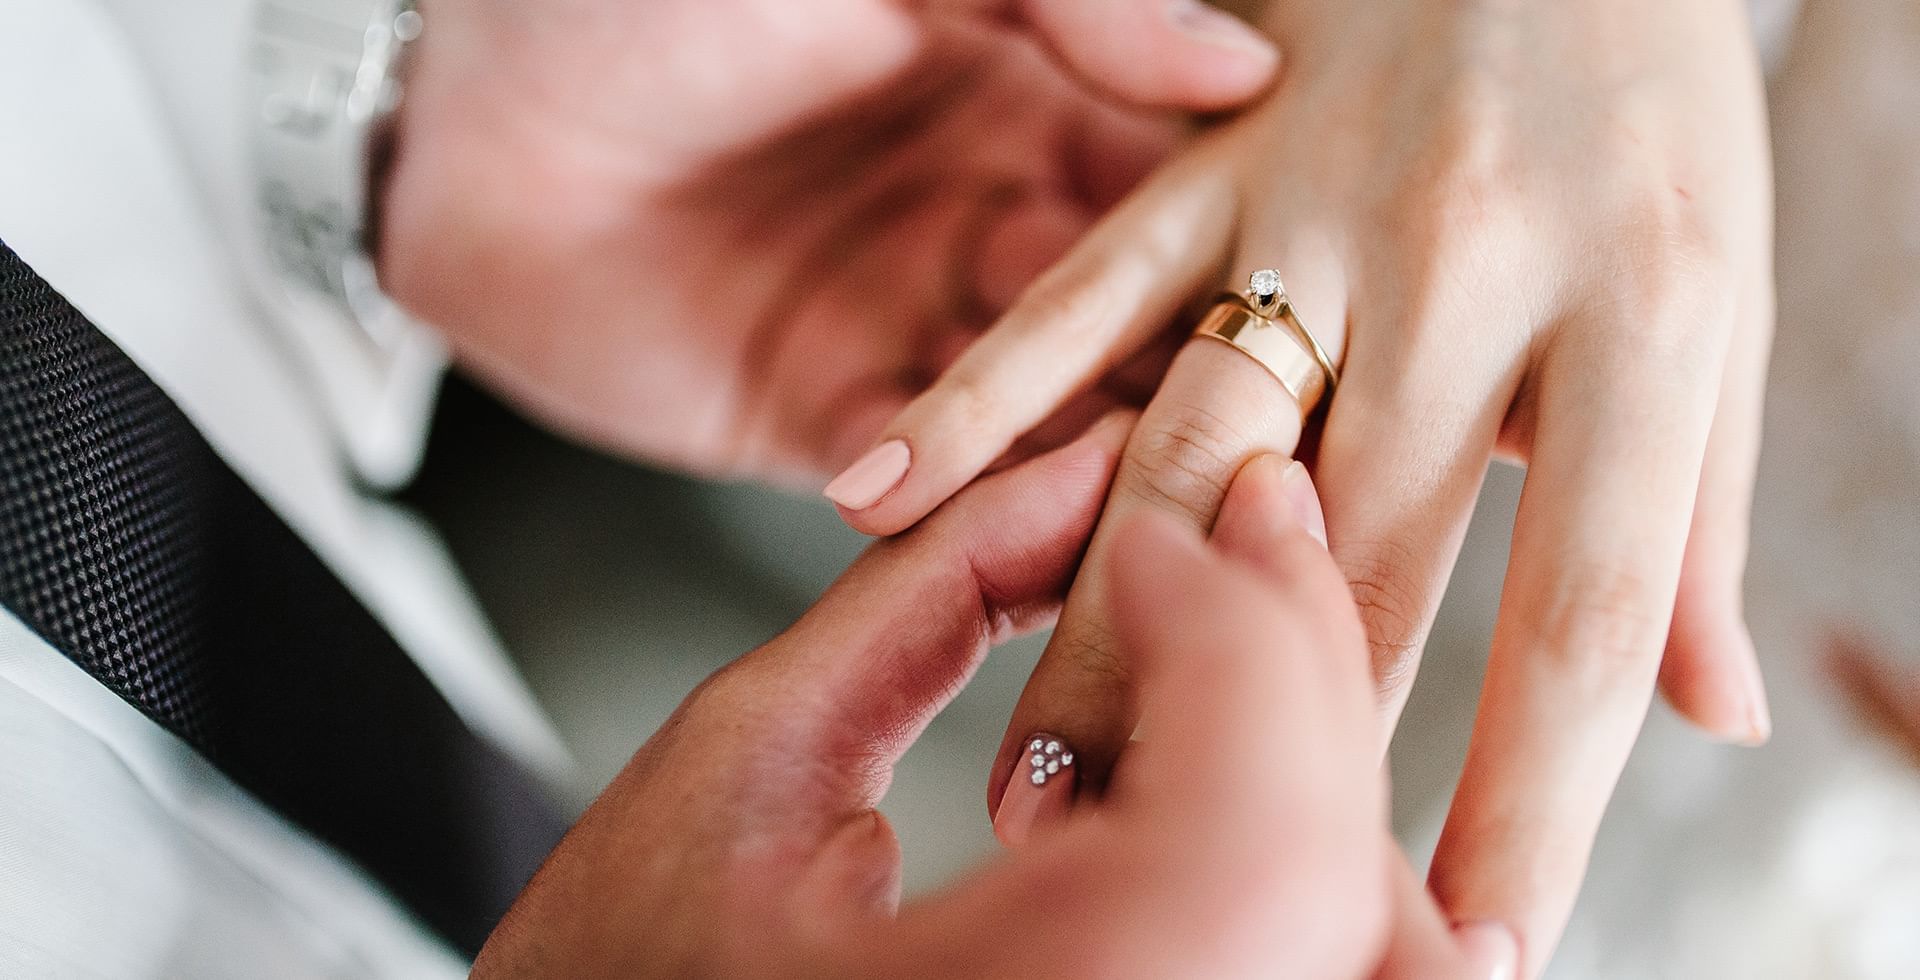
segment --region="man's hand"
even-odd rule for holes
[[[1169,109],[1219,110],[1256,95],[1269,82],[1276,56],[1259,33],[1196,0],[742,0],[426,0],[379,231],[381,278],[389,292],[448,336],[457,357],[530,410],[571,433],[623,452],[707,473],[738,473],[814,485],[850,458],[1043,268],[1174,144],[1181,128]],[[1072,418],[1082,426],[1118,399],[1144,400],[1144,388],[1092,396]]]
[[[901,755],[974,671],[992,639],[1046,621],[1057,608],[1104,495],[1131,418],[1106,420],[1078,443],[980,482],[910,533],[875,545],[793,629],[707,681],[630,763],[547,862],[484,949],[475,976],[1201,977],[1493,977],[1515,957],[1511,939],[1482,928],[1452,931],[1390,842],[1370,735],[1373,717],[1363,635],[1340,574],[1283,492],[1276,460],[1257,461],[1231,493],[1211,547],[1190,531],[1149,516],[1118,531],[1112,583],[1123,641],[1139,659],[1148,736],[1123,755],[1117,780],[1102,799],[1038,811],[1021,848],[945,892],[899,910],[898,845],[876,806]]]

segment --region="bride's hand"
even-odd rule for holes
[[[1316,471],[1333,550],[1363,611],[1383,700],[1382,745],[1404,699],[1491,456],[1530,464],[1475,738],[1432,877],[1456,921],[1498,919],[1516,927],[1532,972],[1544,963],[1568,914],[1601,813],[1659,680],[1673,705],[1712,733],[1744,743],[1764,740],[1770,724],[1740,601],[1752,474],[1772,314],[1770,184],[1760,79],[1743,7],[1737,0],[1577,0],[1548,4],[1414,0],[1323,0],[1279,5],[1268,25],[1288,51],[1274,95],[1164,168],[1106,220],[889,427],[856,483],[878,502],[843,514],[857,529],[886,535],[913,524],[1093,379],[1179,328],[1182,306],[1264,266],[1281,271],[1306,325],[1346,363],[1318,439]],[[1223,344],[1187,344],[1132,437],[1103,520],[1145,507],[1208,526],[1235,469],[1253,453],[1292,451],[1303,429],[1294,402],[1254,361]],[[1079,580],[1054,638],[1016,711],[995,779],[996,806],[1020,736],[1057,731],[1079,745],[1094,779],[1134,729],[1125,691],[1131,668],[1115,645],[1098,573]],[[1104,532],[1088,552],[1093,567],[1110,560]]]

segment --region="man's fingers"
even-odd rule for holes
[[[1745,324],[1736,329],[1704,462],[1666,652],[1660,672],[1660,688],[1674,709],[1714,736],[1748,745],[1764,743],[1771,734],[1771,720],[1755,647],[1745,623],[1742,595],[1771,335],[1772,297],[1758,290],[1743,294]]]
[[[1139,707],[1147,734],[1131,746],[1101,815],[1142,835],[1130,852],[1172,846],[1178,870],[1156,876],[1183,876],[1159,896],[1163,907],[1200,908],[1224,900],[1238,906],[1243,932],[1230,928],[1211,940],[1218,949],[1251,958],[1284,952],[1287,974],[1334,977],[1376,956],[1388,914],[1382,901],[1390,849],[1384,823],[1384,787],[1371,746],[1372,704],[1359,626],[1338,570],[1277,482],[1255,487],[1261,500],[1236,501],[1233,516],[1293,514],[1238,523],[1232,538],[1259,558],[1207,548],[1194,529],[1162,514],[1142,511],[1123,520],[1113,538],[1113,560],[1105,565],[1119,645],[1137,666]]]
[[[1136,105],[1206,111],[1232,108],[1263,92],[1272,81],[1280,56],[1271,40],[1251,26],[1201,0],[1005,0],[1010,10],[1027,20],[1062,61],[1080,76],[1125,102]]]
[[[1619,358],[1620,322],[1569,325],[1540,363],[1537,439],[1516,525],[1513,552],[1472,744],[1431,874],[1434,891],[1455,921],[1497,920],[1513,928],[1521,943],[1527,976],[1537,974],[1551,953],[1575,898],[1598,823],[1645,715],[1673,607],[1679,569],[1717,389],[1700,387],[1696,378],[1719,370],[1724,333],[1702,327],[1699,338],[1675,328],[1701,322],[1695,310],[1659,310],[1640,328],[1686,339],[1638,345],[1634,358]],[[1594,356],[1588,345],[1608,348],[1611,360]]]
[[[815,691],[822,733],[841,740],[848,755],[878,755],[872,762],[890,764],[969,677],[990,642],[1049,621],[1077,564],[1133,417],[1131,413],[1115,413],[1072,444],[980,481],[914,533],[875,544],[786,635],[742,663],[750,669],[770,668],[780,684]]]
[[[1209,540],[1220,552],[1277,575],[1284,570],[1272,563],[1277,561],[1274,544],[1301,529],[1324,547],[1327,539],[1323,509],[1311,477],[1301,463],[1275,455],[1261,455],[1246,463],[1235,477],[1214,524]]]
[[[1199,531],[1154,513],[1135,514],[1112,531],[1114,561],[1103,566],[1128,653],[1141,663],[1145,708],[1155,719],[1153,736],[1130,749],[1124,783],[1099,804],[1098,819],[1076,820],[1007,861],[904,913],[886,951],[938,952],[966,975],[1029,975],[1071,963],[1076,974],[1136,976],[1358,976],[1378,959],[1386,927],[1388,873],[1384,789],[1370,746],[1371,706],[1359,629],[1338,570],[1307,528],[1284,516],[1294,512],[1283,483],[1255,470],[1252,481],[1237,484],[1225,519],[1234,520],[1233,551],[1205,545]]]
[[[1106,528],[1138,510],[1162,511],[1201,533],[1212,527],[1234,476],[1247,461],[1262,454],[1293,455],[1303,423],[1298,403],[1265,367],[1244,352],[1224,343],[1189,340],[1180,350],[1131,437],[1088,554],[1087,566],[1098,570],[1114,559],[1106,552]],[[989,784],[989,806],[996,809],[1022,740],[1031,731],[1051,731],[1070,739],[1080,753],[1080,784],[1098,790],[1136,725],[1128,694],[1130,666],[1114,641],[1104,575],[1078,577],[1057,627],[1020,700]],[[1263,246],[1261,254],[1289,271],[1289,283],[1301,316],[1337,361],[1345,339],[1345,280],[1338,258],[1312,227],[1290,228],[1290,238]]]
[[[1291,577],[1297,560],[1290,549],[1302,535],[1324,546],[1325,529],[1318,500],[1303,466],[1277,455],[1256,456],[1234,477],[1210,539],[1217,554],[1238,561],[1259,578],[1281,584]],[[1026,740],[1005,791],[993,814],[996,833],[1008,845],[1022,844],[1038,826],[1059,823],[1073,803],[1078,772],[1071,742],[1060,742],[1052,732],[1037,732]],[[1343,596],[1335,595],[1332,606],[1347,606]],[[1134,560],[1122,551],[1116,553],[1116,562]],[[1055,766],[1062,757],[1068,765]]]
[[[1213,815],[1234,822],[1265,806],[1268,817],[1297,806],[1352,820],[1355,806],[1377,797],[1382,785],[1368,748],[1356,741],[1372,720],[1358,623],[1336,567],[1307,527],[1311,516],[1290,498],[1283,480],[1266,478],[1267,465],[1256,462],[1235,483],[1228,547],[1207,547],[1195,530],[1161,514],[1137,513],[1124,518],[1113,536],[1112,561],[1104,565],[1118,646],[1136,663],[1138,708],[1151,734],[1129,748],[1126,797],[1192,803],[1236,799],[1244,812]],[[1325,798],[1330,783],[1356,795]]]
[[[1095,228],[1089,237],[1024,293],[1011,310],[887,428],[871,452],[828,485],[826,491],[852,527],[871,534],[894,534],[913,524],[1000,457],[1022,435],[1145,343],[1220,264],[1232,223],[1233,195],[1222,181],[1194,180],[1179,166],[1161,174]]]
[[[1198,536],[1211,527],[1234,476],[1247,461],[1262,454],[1290,454],[1298,440],[1300,421],[1295,401],[1257,362],[1223,343],[1189,343],[1176,358],[1161,389],[1135,427],[1088,553],[1086,567],[1100,570],[1118,560],[1110,547],[1111,528],[1141,510],[1169,514]],[[1076,580],[1060,620],[1015,709],[989,788],[989,806],[997,811],[1001,791],[1014,768],[1021,742],[1030,732],[1045,731],[1059,735],[1076,747],[1079,785],[1099,789],[1138,721],[1129,694],[1131,665],[1115,641],[1105,574],[1086,574]]]

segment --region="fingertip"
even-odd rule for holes
[[[1286,542],[1303,533],[1325,547],[1326,535],[1324,516],[1309,473],[1301,463],[1276,454],[1262,454],[1245,463],[1229,485],[1210,538],[1222,553],[1269,570],[1276,554]]]
[[[1485,921],[1459,925],[1454,930],[1454,936],[1465,964],[1463,976],[1466,980],[1514,980],[1517,973],[1520,956],[1518,939],[1512,929],[1499,922]]]
[[[834,501],[840,517],[853,529],[867,535],[885,537],[902,533],[924,520],[979,481],[978,474],[960,477],[964,482],[955,490],[945,491],[942,481],[954,479],[953,475],[937,472],[940,462],[930,453],[907,449],[911,437],[896,437],[876,448],[830,484],[825,496]],[[1100,417],[1073,441],[1004,471],[991,474],[989,480],[1032,467],[1053,468],[1073,465],[1075,460],[1095,471],[1102,486],[1109,480],[1140,413],[1132,409],[1116,409]],[[889,479],[893,482],[864,508],[850,507],[872,493],[877,485]],[[835,497],[837,491],[848,500]],[[902,467],[894,477],[895,466]]]
[[[1187,108],[1226,109],[1244,103],[1262,92],[1274,81],[1281,55],[1271,39],[1246,22],[1204,0],[1166,0],[1165,16],[1193,49],[1184,53],[1186,60],[1173,63],[1187,89]]]
[[[1207,54],[1216,57],[1225,53],[1237,77],[1228,79],[1229,84],[1236,80],[1241,94],[1249,96],[1271,81],[1280,59],[1279,50],[1270,38],[1243,20],[1205,0],[1164,0],[1163,12],[1168,22],[1193,43],[1205,47]]]
[[[871,508],[898,488],[908,473],[914,456],[907,442],[896,438],[874,447],[830,481],[822,491],[824,496],[838,506],[844,514],[857,514]]]
[[[1661,665],[1659,684],[1664,697],[1677,713],[1714,740],[1750,747],[1763,746],[1771,737],[1772,725],[1767,694],[1752,635],[1738,613],[1728,609],[1704,614],[1683,609],[1675,620],[1672,635]]]
[[[1010,848],[1020,847],[1037,835],[1046,833],[1063,822],[1073,806],[1076,784],[1075,755],[1070,744],[1053,735],[1042,732],[1029,736],[1025,741],[993,815],[994,832],[1002,844]]]
[[[1064,62],[1091,82],[1136,105],[1212,112],[1237,107],[1264,91],[1272,82],[1281,56],[1272,41],[1245,21],[1200,0],[1023,0],[1026,15]]]

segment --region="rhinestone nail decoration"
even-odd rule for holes
[[[1030,769],[1029,780],[1035,786],[1044,786],[1051,777],[1073,764],[1073,753],[1059,741],[1045,736],[1036,736],[1028,742],[1027,763]]]

